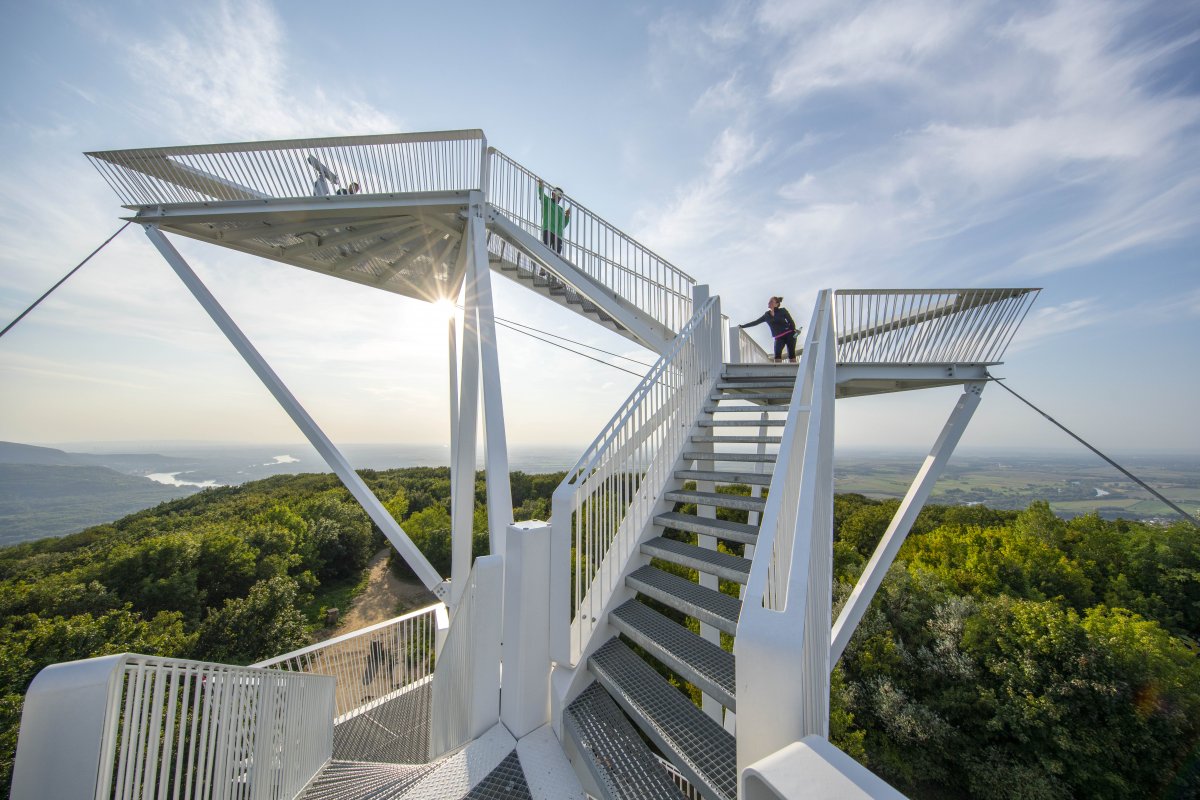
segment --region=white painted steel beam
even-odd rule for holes
[[[474,196],[467,223],[470,265],[467,287],[468,295],[473,295],[477,314],[481,359],[483,389],[487,500],[491,553],[501,555],[505,554],[505,539],[508,527],[513,521],[511,490],[493,301],[491,287],[482,194]]]
[[[463,312],[461,358],[459,364],[457,423],[451,462],[452,505],[451,511],[452,555],[451,607],[456,608],[465,590],[471,565],[474,511],[476,453],[479,395],[479,342],[477,316],[473,295],[466,281],[463,287]],[[465,247],[460,250],[460,273],[468,269],[471,249]]]
[[[439,191],[433,192],[394,194],[342,195],[290,198],[271,198],[172,204],[161,206],[128,206],[137,215],[126,219],[142,224],[179,222],[184,223],[229,221],[272,220],[283,222],[313,218],[345,217],[347,222],[383,216],[396,216],[397,212],[412,214],[423,212],[433,214],[451,213],[466,206],[470,191]]]
[[[984,383],[970,383],[960,397],[929,454],[925,460],[833,627],[830,660],[830,669],[836,665],[916,519],[943,471],[977,407],[984,387]]]
[[[146,226],[147,236],[216,324],[322,457],[429,590],[444,601],[448,587],[437,571],[411,540],[328,437],[311,417],[161,231],[153,226]]]

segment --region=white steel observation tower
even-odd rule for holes
[[[438,601],[434,606],[249,667],[127,654],[53,665],[39,673],[26,697],[13,780],[13,798],[574,798],[896,798],[901,795],[829,742],[829,676],[980,401],[984,386],[1037,295],[1037,289],[821,290],[806,326],[798,365],[778,364],[722,314],[718,295],[571,197],[572,223],[556,233],[543,225],[542,179],[489,145],[479,130],[102,151],[87,154],[166,261]],[[449,322],[453,563],[449,580],[438,574],[171,244],[168,234],[180,235],[425,301],[451,300],[465,307],[461,329]],[[657,361],[555,490],[551,521],[513,521],[491,281],[495,272],[653,351]],[[963,391],[839,617],[832,618],[833,446],[836,399],[955,385]],[[471,561],[474,468],[479,445],[485,447],[490,554]],[[361,677],[384,672],[391,681],[370,701],[360,701]],[[664,671],[701,692],[699,705],[661,676]],[[745,523],[717,519],[718,507],[745,510]],[[717,492],[724,484],[750,485],[750,496]],[[481,413],[486,441],[475,441]]]

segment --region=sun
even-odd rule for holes
[[[437,300],[432,303],[433,307],[438,315],[447,318],[451,317],[456,311],[456,304],[451,300],[447,298],[443,298]]]

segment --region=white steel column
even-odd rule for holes
[[[474,511],[476,450],[479,395],[479,340],[475,309],[474,294],[470,288],[470,248],[464,231],[464,241],[460,249],[461,258],[466,270],[464,286],[463,338],[458,393],[456,434],[452,434],[453,444],[451,471],[452,499],[451,519],[452,535],[452,557],[451,606],[456,606],[465,590],[471,567]]]
[[[966,386],[935,443],[894,516],[833,627],[830,660],[830,669],[836,666],[849,640],[859,623],[934,486],[944,469],[980,401],[984,383],[971,383]]]
[[[318,452],[429,590],[444,601],[447,593],[446,583],[335,446],[303,408],[298,401],[161,231],[156,226],[145,226],[147,235],[182,281]]]
[[[453,535],[461,526],[461,519],[456,526],[455,521],[460,512],[457,500],[459,494],[458,477],[456,470],[459,435],[459,373],[456,313],[451,313],[447,324],[450,421],[450,442],[451,464],[450,473],[451,495],[451,604],[455,605],[468,580],[470,568],[470,536],[466,538],[465,550],[460,541],[462,537]],[[468,530],[473,525],[467,523]]]
[[[467,233],[471,250],[470,267],[467,274],[468,297],[472,296],[477,315],[477,328],[482,359],[484,426],[486,441],[486,468],[487,500],[491,553],[504,556],[507,527],[513,522],[512,500],[494,313],[486,239],[486,226],[483,214],[483,194],[472,193],[467,222]]]

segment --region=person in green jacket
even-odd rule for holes
[[[561,254],[563,245],[562,238],[566,226],[570,223],[571,209],[562,207],[563,191],[556,186],[549,195],[546,194],[543,181],[538,178],[538,191],[542,206],[542,237],[544,244]]]

